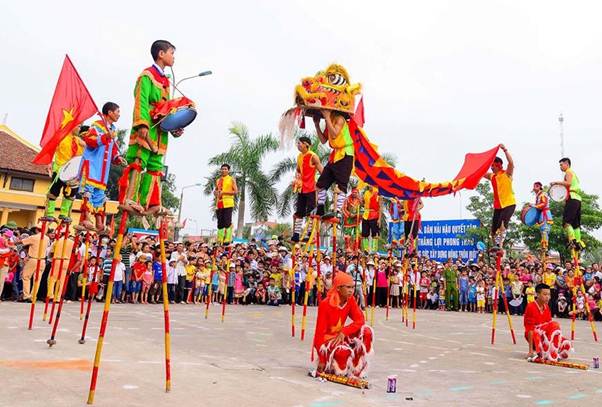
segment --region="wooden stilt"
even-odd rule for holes
[[[103,313],[99,333],[93,367],[90,386],[87,403],[93,405],[99,369],[104,339],[107,325],[111,302],[115,271],[118,261],[123,241],[128,215],[128,211],[122,211],[122,216],[120,222],[113,258],[108,284],[106,291],[106,295]]]
[[[39,287],[40,275],[41,262],[44,255],[45,248],[43,243],[44,243],[48,219],[46,218],[42,218],[41,221],[40,238],[36,262],[36,268],[34,276],[34,284],[32,292],[30,311],[28,326],[28,330],[32,330],[33,323],[33,319],[35,312],[35,307],[37,299],[37,295]]]

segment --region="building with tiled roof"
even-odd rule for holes
[[[0,123],[0,226],[13,221],[20,227],[32,227],[44,213],[47,190],[49,190],[51,179],[45,165],[39,165],[31,163],[41,148],[32,144],[18,135],[7,126]],[[107,201],[107,213],[117,213],[117,203],[113,201]],[[73,219],[79,219],[78,214],[81,202],[76,200],[73,207]],[[60,198],[56,205],[60,208]]]

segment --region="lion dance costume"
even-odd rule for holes
[[[341,272],[336,274],[333,284],[326,297],[319,306],[313,345],[318,354],[318,364],[324,366],[324,372],[346,377],[359,378],[365,377],[368,365],[368,355],[373,353],[373,330],[365,324],[364,316],[354,297],[350,296],[341,308],[338,287],[354,284],[352,276]],[[340,333],[344,334],[344,342],[334,345],[332,340]],[[347,326],[343,325],[349,317],[353,322]]]

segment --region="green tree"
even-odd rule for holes
[[[590,232],[602,227],[602,212],[599,205],[597,195],[590,195],[586,193],[582,193],[581,220],[582,239],[586,244],[586,250],[591,253],[595,253],[602,247],[601,242],[594,237]],[[570,258],[570,253],[567,247],[567,240],[563,229],[562,220],[562,216],[564,208],[564,203],[560,203],[550,200],[550,209],[552,213],[554,223],[551,226],[549,237],[549,247],[551,250],[558,251],[562,259]],[[522,239],[529,249],[533,252],[537,252],[540,246],[541,234],[538,226],[531,227],[521,224],[520,228]]]
[[[476,188],[477,195],[469,198],[470,203],[466,207],[474,217],[480,221],[481,225],[480,227],[470,229],[467,233],[468,236],[482,242],[486,243],[487,247],[491,247],[490,235],[493,212],[493,194],[491,186],[489,182],[483,180]],[[520,227],[515,217],[513,217],[510,222],[504,244],[510,247],[521,240]]]
[[[279,146],[277,139],[270,134],[266,134],[253,139],[249,136],[247,127],[243,124],[234,122],[228,131],[232,136],[233,142],[228,151],[211,157],[208,164],[216,167],[206,181],[204,188],[205,195],[212,195],[215,184],[220,175],[219,168],[223,163],[228,163],[231,167],[231,174],[236,180],[239,192],[235,200],[235,206],[238,212],[238,218],[236,232],[237,237],[241,238],[244,230],[244,219],[247,203],[250,204],[252,218],[257,221],[265,221],[268,217],[277,203],[277,192],[274,186],[274,181],[262,171],[262,162],[267,154],[277,150]],[[211,207],[215,210],[215,201]]]

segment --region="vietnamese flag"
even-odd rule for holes
[[[40,143],[42,149],[34,159],[33,163],[44,165],[52,162],[53,156],[61,140],[73,130],[77,126],[99,111],[90,94],[68,56],[66,55],[49,110]]]
[[[356,122],[357,126],[363,128],[365,123],[365,116],[364,109],[363,96],[362,96],[356,108],[355,112],[353,116],[353,120]]]

